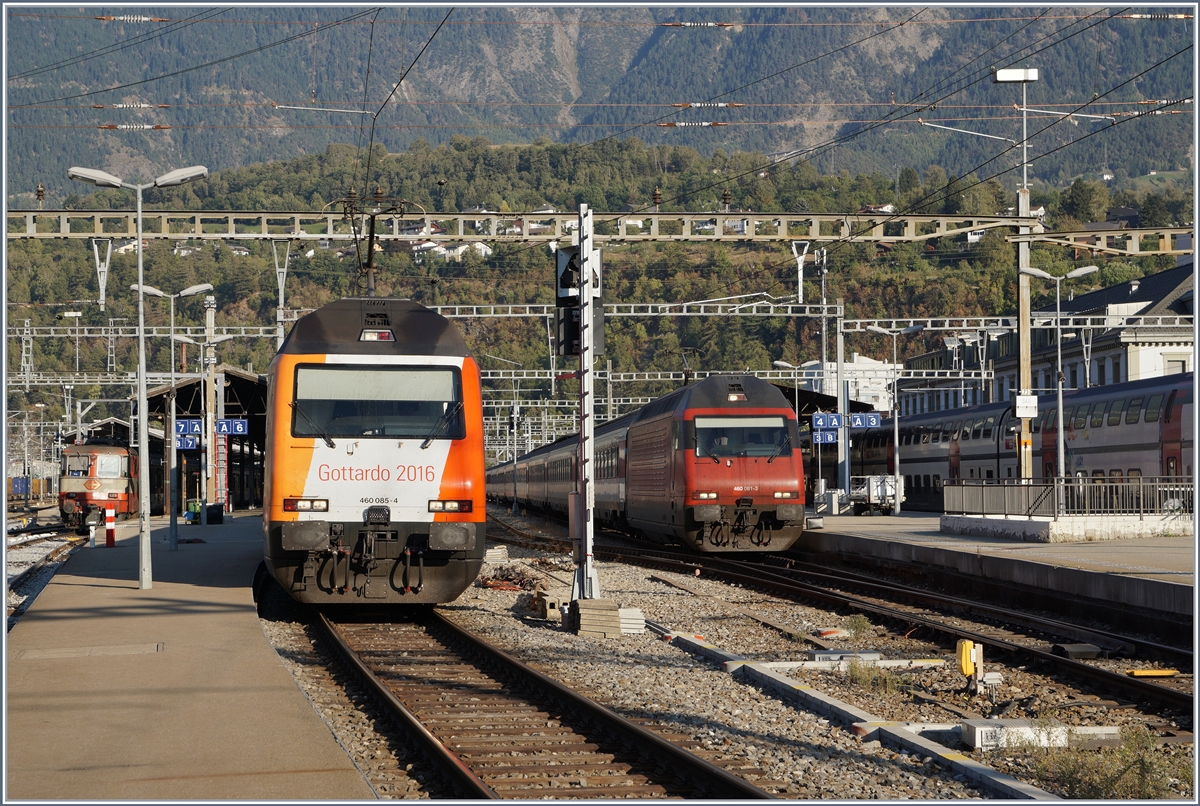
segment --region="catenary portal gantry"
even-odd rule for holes
[[[820,243],[849,240],[873,243],[919,242],[993,229],[1027,229],[1026,234],[1005,234],[1008,240],[1052,243],[1099,253],[1127,255],[1192,254],[1191,227],[1167,227],[1097,232],[1046,233],[1039,218],[1024,216],[900,215],[880,213],[828,214],[793,214],[738,212],[687,213],[635,212],[627,213],[595,213],[597,244],[654,241],[714,241],[783,242],[801,238]],[[352,222],[340,213],[299,211],[143,211],[143,238],[178,240],[293,240],[308,242],[350,243],[367,228],[366,218]],[[549,243],[568,239],[577,222],[576,213],[442,213],[391,215],[376,230],[377,240],[512,243]],[[11,210],[7,212],[7,238],[136,238],[136,215],[133,211]]]

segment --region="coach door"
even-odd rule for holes
[[[1182,462],[1182,418],[1183,396],[1177,389],[1169,394],[1160,423],[1161,465],[1163,475],[1170,476],[1179,475]]]

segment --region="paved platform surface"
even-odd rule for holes
[[[938,514],[904,513],[891,516],[824,516],[824,529],[806,531],[795,547],[803,551],[835,551],[952,567],[962,572],[1056,590],[1190,616],[1193,612],[1196,553],[1194,537],[1163,537],[1067,543],[1028,543],[1010,539],[943,534]]]
[[[219,526],[180,526],[181,537],[205,540],[168,551],[166,520],[152,519],[152,589],[139,589],[137,527],[122,523],[116,546],[78,549],[6,638],[6,772],[4,800],[374,800],[375,795],[269,645],[260,627],[249,587],[261,555],[261,517],[239,512]]]

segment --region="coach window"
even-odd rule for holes
[[[1090,408],[1090,404],[1081,404],[1076,411],[1074,421],[1074,429],[1082,429],[1087,425],[1089,412]]]
[[[1046,432],[1054,432],[1056,429],[1056,416],[1057,408],[1048,408],[1045,412],[1041,419],[1042,425],[1042,430]]]
[[[1124,399],[1118,399],[1113,401],[1109,413],[1107,423],[1110,426],[1115,426],[1120,424],[1122,412],[1125,404]]]
[[[923,487],[927,489],[931,486],[930,480],[930,476],[926,473],[923,477]]]
[[[1143,397],[1137,397],[1130,400],[1126,413],[1125,424],[1136,424],[1139,422]]]
[[[1092,428],[1096,428],[1101,427],[1104,423],[1104,418],[1107,401],[1102,401],[1095,404],[1092,412],[1090,424]]]
[[[951,440],[958,440],[960,436],[960,432],[962,428],[962,420],[958,420],[960,421],[956,421],[952,427],[951,434]]]
[[[1064,428],[1071,429],[1073,426],[1073,422],[1074,406],[1064,406],[1062,421]]]
[[[943,485],[942,484],[942,480],[939,474],[933,474],[933,485],[935,490],[941,490]]]
[[[985,420],[981,418],[974,421],[972,429],[972,439],[982,439],[982,431]]]
[[[920,427],[921,437],[921,444],[929,444],[931,435],[928,427]]]
[[[1144,415],[1144,421],[1148,423],[1157,422],[1160,416],[1161,403],[1163,398],[1163,394],[1157,394],[1150,397],[1146,404]]]
[[[941,432],[943,427],[943,423],[939,423],[934,426],[930,441],[933,443],[939,443],[941,439]]]
[[[985,421],[983,433],[983,438],[990,439],[992,436],[993,428],[995,421],[995,416],[989,416]]]

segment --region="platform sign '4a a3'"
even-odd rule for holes
[[[842,428],[844,424],[844,420],[843,415],[834,413],[814,413],[812,416],[812,426],[813,430],[838,429]]]

